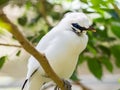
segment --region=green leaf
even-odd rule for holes
[[[0,0],[0,5],[4,4],[10,0]]]
[[[80,54],[79,57],[78,61],[78,65],[82,64],[83,62],[89,59],[89,57],[82,54]]]
[[[103,10],[109,13],[114,19],[118,19],[119,17],[119,16],[115,10],[113,9],[111,9],[107,8],[106,10],[106,8],[104,9]]]
[[[52,12],[49,14],[53,17],[51,18],[55,18],[53,19],[56,20],[60,19],[61,15],[60,17],[60,13],[56,12]]]
[[[95,17],[94,22],[98,22],[103,23],[105,22],[105,18],[101,17],[97,18],[96,19]]]
[[[95,55],[97,54],[97,53],[96,49],[89,45],[87,45],[87,49]]]
[[[81,2],[88,3],[88,1],[86,0],[80,0]]]
[[[102,0],[91,0],[91,3],[95,6],[99,6],[100,5]]]
[[[116,38],[114,37],[110,37],[106,38],[107,43],[108,42],[112,42],[116,40]]]
[[[105,66],[108,71],[111,72],[113,71],[113,66],[109,59],[105,57],[103,57],[102,56],[101,61]]]
[[[92,74],[99,79],[101,79],[102,75],[103,75],[101,63],[96,59],[98,58],[89,58],[91,59],[87,60],[88,67]]]
[[[77,72],[75,70],[74,72],[70,78],[70,79],[74,81],[78,81],[79,79],[77,76]]]
[[[102,45],[98,45],[98,46],[100,49],[104,54],[105,55],[106,55],[110,56],[111,54],[110,49]]]
[[[115,45],[111,47],[111,51],[115,58],[116,66],[120,68],[120,45]]]
[[[46,34],[44,30],[42,30],[38,33],[40,33],[33,41],[33,43],[37,42],[38,43],[42,37]]]
[[[12,29],[10,24],[8,23],[7,23],[1,19],[0,20],[0,29],[6,30],[10,32],[11,32],[11,28]]]
[[[7,59],[7,56],[2,56],[0,59],[0,70],[4,64],[6,59]]]
[[[21,50],[19,50],[16,54],[16,56],[20,56],[21,52]]]
[[[104,30],[100,30],[98,27],[97,32],[97,33],[92,34],[95,35],[91,38],[95,37],[95,39],[103,42],[104,41],[108,41],[109,40],[110,42],[107,29],[106,27]]]
[[[21,16],[23,17],[18,18],[18,23],[23,26],[25,26],[27,22],[27,17],[25,16]]]
[[[32,26],[36,24],[39,20],[41,16],[41,14],[39,14],[39,15],[32,19],[31,18],[31,22],[27,25],[29,26]]]
[[[27,1],[25,5],[26,9],[29,10],[31,8],[32,4],[32,2],[31,1]]]
[[[114,34],[119,38],[120,38],[120,24],[119,24],[115,23],[117,24],[112,24],[111,29]]]

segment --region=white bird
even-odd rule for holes
[[[51,66],[57,75],[61,78],[67,79],[70,78],[73,73],[75,69],[77,64],[78,58],[81,52],[86,48],[88,40],[88,36],[86,35],[86,31],[89,30],[95,30],[89,26],[92,24],[89,19],[84,13],[76,12],[70,12],[66,14],[65,15],[61,21],[41,39],[36,48],[39,52],[45,54],[45,55]],[[23,85],[22,90],[25,88],[27,89],[25,90],[40,90],[40,89],[44,83],[51,81],[51,80],[46,74],[36,59],[32,56],[31,56],[28,63],[28,71],[27,73],[26,80]]]

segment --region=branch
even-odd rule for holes
[[[120,10],[117,5],[116,6],[113,2],[112,4],[115,10],[119,17],[120,19]]]
[[[39,12],[41,13],[47,25],[51,27],[52,25],[47,18],[46,11],[46,7],[45,9],[46,5],[46,0],[39,0],[37,7]]]
[[[10,26],[10,31],[16,38],[27,52],[28,52],[36,58],[37,60],[41,65],[45,71],[48,76],[62,89],[60,90],[67,90],[64,85],[63,79],[62,81],[53,70],[50,65],[48,61],[45,56],[38,51],[33,47],[31,43],[29,43],[29,42],[22,34],[17,27],[17,26],[12,23],[7,17],[4,13],[3,11],[0,16],[4,21],[5,22],[9,24]]]
[[[13,44],[8,44],[0,43],[1,46],[6,46],[15,47],[22,48],[22,46]]]
[[[91,90],[91,89],[82,84],[80,81],[74,81],[73,84],[76,85],[80,86],[82,89],[83,90]]]

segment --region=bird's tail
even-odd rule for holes
[[[28,79],[26,79],[23,85],[22,90],[40,90],[40,89],[44,83],[48,81],[47,78],[44,77],[40,75],[39,71],[37,71]]]

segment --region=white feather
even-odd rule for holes
[[[53,69],[57,74],[61,78],[67,78],[67,79],[71,76],[74,71],[77,64],[78,59],[79,55],[86,47],[88,41],[88,37],[87,37],[86,33],[82,33],[80,36],[76,35],[77,34],[72,31],[71,24],[73,22],[78,23],[83,26],[86,27],[90,26],[90,24],[88,18],[82,13],[70,13],[66,15],[65,16],[57,26],[55,27],[42,38],[36,48],[39,52],[44,53]],[[27,77],[25,78],[29,79],[29,84],[28,82],[29,89],[27,90],[39,90],[43,83],[46,82],[50,81],[51,80],[47,78],[46,79],[44,75],[46,75],[44,71],[40,65],[34,57],[32,57],[29,59],[28,70]],[[34,75],[33,72],[37,69],[38,69]],[[32,78],[31,76],[32,74]],[[84,23],[85,22],[87,23]]]

